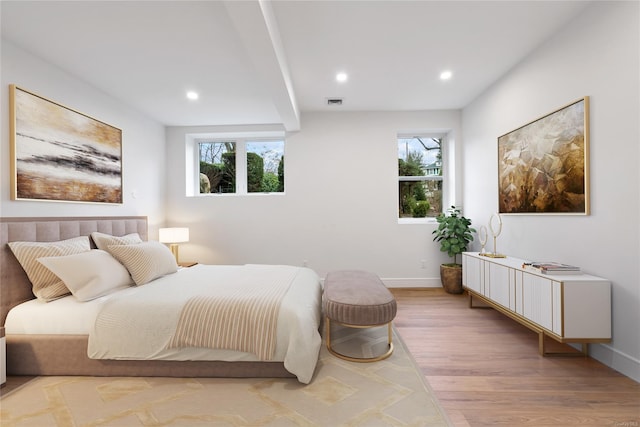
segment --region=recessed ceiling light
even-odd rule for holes
[[[198,93],[193,91],[190,91],[186,93],[187,98],[191,100],[197,100],[199,97]]]
[[[452,72],[448,70],[444,71],[440,74],[440,79],[443,80],[447,80],[451,79],[452,75]]]
[[[346,82],[348,78],[348,76],[347,74],[343,72],[340,72],[336,74],[336,80],[339,82]]]

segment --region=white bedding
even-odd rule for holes
[[[38,299],[32,299],[17,306],[10,310],[5,322],[5,334],[49,334],[72,335],[88,335],[92,324],[102,304],[116,294],[112,294],[86,302],[81,302],[71,295],[49,302],[45,302]],[[127,289],[120,292],[127,292]]]
[[[226,276],[236,270],[251,266],[219,266],[198,265],[155,280],[142,286],[128,288],[88,302],[78,302],[72,295],[46,304],[33,299],[11,310],[5,323],[6,334],[74,334],[89,335],[100,311],[105,304],[112,304],[119,299],[131,299],[133,295],[154,292],[160,295],[169,295],[192,281]],[[317,362],[321,339],[318,329],[321,315],[321,286],[317,274],[308,268],[291,267],[299,270],[295,280],[285,295],[278,315],[277,340],[273,361],[283,361],[286,369],[298,377],[299,382],[307,383],[311,380]],[[253,354],[227,350],[216,350],[201,348],[166,349],[166,334],[171,332],[169,322],[160,328],[166,329],[160,335],[147,330],[145,325],[135,329],[139,347],[126,349],[114,342],[107,350],[90,345],[88,355],[92,358],[115,359],[205,360],[246,361],[259,360]],[[120,329],[124,332],[133,328],[124,319]],[[161,309],[146,305],[145,309],[158,314]],[[143,350],[151,355],[143,356]]]

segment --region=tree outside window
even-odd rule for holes
[[[399,218],[415,218],[434,217],[442,212],[442,150],[442,137],[411,136],[413,137],[399,137],[398,142],[399,212]]]
[[[199,142],[200,185],[200,193],[236,193],[236,146],[235,142],[226,141],[228,142]]]
[[[256,142],[246,142],[247,160],[248,192],[255,192],[278,193],[284,192],[284,141],[256,141]]]
[[[255,141],[235,140],[233,141],[207,141],[198,143],[200,176],[200,193],[228,194],[265,193],[284,193],[284,141]]]

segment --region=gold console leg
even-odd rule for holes
[[[570,351],[564,352],[550,352],[546,351],[545,346],[545,335],[543,331],[539,331],[539,354],[544,357],[548,357],[552,356],[559,357],[588,357],[588,343],[581,343],[581,352],[574,352]]]
[[[480,306],[474,306],[473,303],[473,296],[471,292],[468,292],[469,300],[469,308],[478,309],[489,309],[494,308],[488,305]]]

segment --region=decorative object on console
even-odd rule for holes
[[[530,271],[545,274],[550,274],[554,275],[559,274],[580,274],[581,270],[579,267],[571,265],[554,262],[523,262],[522,269]]]
[[[481,247],[480,253],[481,255],[485,253],[485,246],[487,241],[488,235],[486,227],[483,225],[479,228],[478,232],[478,236]]]
[[[506,134],[498,137],[498,188],[499,212],[513,214],[589,214],[589,155],[589,97],[585,97]]]
[[[88,116],[10,84],[10,119],[12,200],[39,200],[108,203],[122,204],[122,131]]]
[[[179,243],[185,243],[189,241],[189,229],[185,227],[175,227],[171,228],[159,228],[159,242],[168,244],[171,251],[175,257],[177,263],[180,265],[179,258]]]
[[[499,213],[493,213],[489,220],[489,228],[493,237],[493,249],[494,249],[492,253],[487,253],[481,252],[480,255],[489,257],[494,258],[505,258],[506,256],[497,252],[497,237],[501,234],[502,228],[502,219]],[[493,222],[495,217],[497,220],[497,224],[494,228]]]
[[[467,246],[473,239],[472,233],[476,231],[475,229],[470,227],[472,221],[461,215],[461,209],[454,206],[448,209],[448,215],[442,213],[435,218],[439,225],[437,229],[433,231],[434,236],[433,241],[440,242],[440,250],[447,253],[451,257],[453,257],[453,263],[440,264],[441,281],[446,292],[451,293],[458,294],[463,292],[462,283],[462,264],[457,263],[456,256],[467,250]]]

